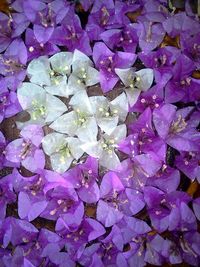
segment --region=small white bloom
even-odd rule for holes
[[[108,134],[111,134],[114,130],[118,124],[120,122],[124,122],[126,118],[128,111],[128,102],[125,93],[122,93],[122,94],[115,98],[113,101],[109,102],[106,97],[102,96],[94,96],[89,98],[92,105],[93,111],[95,115],[97,123],[101,129],[103,131]]]
[[[50,126],[53,129],[61,133],[63,133],[67,134],[71,136],[78,136],[81,141],[96,140],[98,131],[98,129],[95,118],[94,119],[92,108],[88,97],[86,91],[81,91],[74,95],[71,99],[69,103],[73,108],[73,111],[70,112],[63,115],[53,122]]]
[[[78,50],[75,50],[74,53],[72,64],[72,69],[73,71],[68,80],[68,87],[69,91],[73,94],[77,92],[77,91],[84,90],[87,86],[91,86],[98,83],[99,81],[99,73],[93,66],[93,64],[91,60],[84,54]]]
[[[149,68],[143,69],[140,70],[135,72],[135,69],[131,68],[125,69],[120,69],[116,68],[115,71],[116,73],[124,84],[126,88],[125,89],[130,106],[132,106],[136,103],[139,96],[142,91],[147,91],[151,86],[153,82],[154,74],[153,75],[153,70]]]
[[[67,109],[66,105],[59,99],[58,98],[47,93],[46,92],[43,88],[35,84],[24,82],[18,89],[17,94],[20,105],[22,106],[23,110],[25,110],[30,114],[31,118],[32,119],[28,122],[30,123],[39,124],[44,125],[53,121],[65,112]]]
[[[82,150],[84,151],[91,156],[99,159],[99,164],[104,167],[110,170],[115,170],[119,168],[120,168],[120,161],[118,157],[115,152],[116,148],[117,150],[117,145],[120,141],[126,137],[127,130],[125,124],[124,124],[117,126],[114,131],[110,135],[104,134],[99,141],[87,142],[81,145]]]
[[[50,157],[52,168],[53,170],[58,172],[61,173],[65,172],[70,166],[73,160],[75,159],[77,160],[82,156],[83,152],[81,148],[80,147],[81,143],[79,139],[78,138],[68,137],[66,135],[58,133],[50,133],[43,138],[42,142],[42,146],[43,148],[45,153]]]
[[[67,97],[70,95],[70,91],[68,90],[67,83],[67,78],[71,72],[71,67],[73,55],[71,52],[60,52],[49,58],[45,56],[42,56],[38,58],[31,61],[27,69],[27,72],[31,82],[35,83],[41,86],[44,86],[47,92],[53,95],[63,96]]]

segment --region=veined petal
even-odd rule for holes
[[[95,84],[99,83],[100,80],[99,73],[95,68],[88,66],[87,73],[86,85],[89,86],[95,85]]]
[[[73,157],[72,156],[66,157],[63,158],[61,154],[62,153],[56,153],[50,156],[51,163],[53,170],[59,173],[64,173],[70,166],[73,160]]]
[[[75,112],[73,111],[70,112],[65,114],[60,117],[53,122],[50,126],[50,128],[54,129],[56,131],[63,133],[65,133],[71,136],[74,136],[78,127],[76,123],[77,117]]]
[[[109,106],[109,103],[106,97],[102,96],[91,96],[93,97],[89,97],[90,102],[92,106],[93,115],[94,113],[98,118],[98,114],[101,112],[99,112],[99,108],[104,108],[102,109],[106,108],[105,109]]]
[[[79,64],[82,63],[84,63],[89,66],[93,66],[93,64],[89,57],[80,51],[76,49],[75,50],[74,52],[72,64],[73,70],[76,70],[76,68],[79,68]]]
[[[67,97],[65,98],[69,97],[70,93],[68,89],[67,81],[67,77],[65,76],[61,76],[59,80],[59,84],[57,85],[46,86],[45,88],[46,92],[50,93],[49,94],[58,96]]]
[[[53,121],[60,116],[66,111],[67,111],[67,107],[61,100],[56,97],[49,94],[47,94],[46,99],[46,107],[47,111],[46,122],[50,122]]]
[[[125,90],[126,94],[128,99],[129,105],[132,107],[137,101],[140,95],[141,91],[140,89],[128,88],[126,89]]]
[[[117,143],[126,137],[127,131],[126,125],[124,124],[120,124],[122,125],[118,125],[115,129],[110,136],[106,135],[105,136],[106,139],[114,139],[115,141],[115,143]]]
[[[121,94],[112,101],[110,102],[110,106],[112,111],[117,111],[117,115],[119,116],[120,121],[124,121],[126,118],[128,111],[128,101],[125,93],[123,93]]]
[[[138,76],[139,76],[141,80],[140,81],[140,88],[143,92],[144,91],[148,90],[151,86],[153,82],[154,76],[154,74],[153,69],[148,68],[142,69],[134,73]]]
[[[48,57],[44,56],[42,56],[38,58],[31,61],[28,66],[27,71],[29,77],[31,82],[42,86],[43,85],[51,85],[50,77],[49,73],[50,71],[50,67]]]
[[[98,141],[95,141],[91,142],[86,142],[80,146],[82,150],[88,154],[89,155],[93,157],[98,158],[100,157],[102,153],[102,149]]]
[[[17,96],[20,104],[24,110],[29,109],[32,107],[32,102],[36,100],[37,100],[38,103],[45,103],[46,98],[46,94],[44,89],[38,85],[26,82],[22,83],[21,87],[18,88],[17,92]]]
[[[64,134],[56,133],[55,132],[47,135],[42,139],[42,145],[44,152],[48,155],[50,155],[54,153],[54,152],[58,152],[60,147],[67,142],[65,140],[66,136]]]
[[[114,151],[111,152],[113,153],[108,153],[108,152],[103,150],[103,151],[99,160],[99,164],[104,167],[108,169],[109,170],[115,170],[120,169],[121,165],[120,161],[118,157]]]
[[[72,74],[69,76],[68,83],[68,89],[70,93],[70,95],[72,95],[79,91],[84,90],[85,90],[86,87],[81,81],[78,77]]]
[[[102,131],[103,131],[107,134],[110,135],[115,129],[118,123],[119,119],[119,117],[117,116],[113,117],[105,118],[101,118],[97,119],[97,122]]]
[[[131,76],[134,71],[134,69],[132,68],[123,69],[115,68],[115,72],[123,83],[124,85],[128,87],[130,85],[130,81],[129,77]]]
[[[92,141],[96,141],[97,137],[98,129],[95,118],[91,117],[92,118],[88,118],[86,122],[78,129],[77,128],[76,134],[79,138],[81,141],[85,142]]]
[[[78,92],[73,96],[72,97],[69,103],[69,105],[71,105],[72,106],[74,110],[80,110],[82,112],[86,112],[84,113],[92,115],[93,113],[92,108],[92,104],[91,106],[90,100],[85,90],[81,90],[83,91]]]
[[[82,143],[81,142],[78,138],[71,137],[67,137],[69,138],[66,138],[66,140],[69,145],[70,150],[74,158],[77,160],[81,157],[84,152],[80,147]]]
[[[49,61],[53,69],[54,70],[59,73],[68,76],[71,72],[71,66],[73,58],[73,53],[69,52],[60,52],[50,57]]]

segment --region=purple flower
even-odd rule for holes
[[[192,116],[190,121],[191,111],[193,114],[193,107],[184,108],[177,111],[176,107],[170,104],[165,104],[159,108],[154,110],[153,115],[153,121],[157,132],[160,137],[169,145],[180,151],[199,151],[199,143],[200,135],[196,129],[197,125],[197,120],[193,126],[192,121]]]
[[[200,34],[198,33],[192,37],[188,35],[186,39],[185,36],[180,39],[181,44],[181,48],[185,55],[191,59],[195,64],[198,69],[200,66],[200,44],[199,46],[200,40]]]
[[[4,54],[0,56],[0,74],[4,76],[5,77],[4,79],[8,88],[14,91],[20,83],[20,82],[24,80],[26,75],[26,69],[25,71],[27,60],[27,51],[23,41],[19,39],[15,39],[8,47]]]
[[[33,30],[29,28],[26,30],[25,39],[25,43],[28,49],[27,48],[28,56],[28,61],[29,61],[40,56],[48,55],[52,55],[60,51],[60,50],[55,44],[51,44],[53,43],[47,41],[46,43],[38,42],[34,36]]]
[[[162,191],[154,187],[146,186],[143,191],[144,191],[144,198],[146,203],[148,207],[148,212],[151,220],[152,226],[160,232],[167,230],[172,231],[178,229],[181,231],[195,230],[197,226],[195,216],[192,211],[187,205],[190,200],[190,198],[186,193],[177,191],[166,194]]]
[[[185,14],[183,11],[172,16],[167,18],[162,24],[164,29],[167,33],[169,35],[172,37],[174,37],[180,34],[184,36],[186,33],[186,37],[188,35],[193,35],[198,33],[199,31],[199,23],[190,17]]]
[[[129,112],[138,112],[142,113],[147,107],[149,107],[153,110],[154,108],[158,108],[162,103],[163,105],[164,97],[164,92],[163,85],[159,83],[149,89],[148,91],[144,92],[141,93],[137,101],[133,107],[129,108]]]
[[[70,8],[67,13],[64,20],[63,19],[62,25],[57,27],[54,32],[52,38],[52,42],[60,46],[66,46],[68,50],[73,52],[76,48],[87,55],[91,55],[92,51],[90,45],[89,38],[86,32],[82,29],[79,17],[73,13],[75,12]]]
[[[94,45],[93,52],[93,59],[97,68],[99,68],[100,72],[100,82],[103,92],[107,92],[113,89],[114,85],[115,86],[119,79],[115,73],[115,68],[128,68],[132,66],[136,59],[136,55],[132,53],[124,52],[116,52],[115,54],[110,50],[107,47],[104,43],[99,42]]]
[[[165,90],[165,102],[168,103],[174,103],[180,101],[184,102],[185,103],[193,101],[198,101],[200,98],[200,94],[198,89],[199,87],[200,81],[191,77],[192,73],[195,69],[195,65],[194,62],[184,55],[181,55],[177,60],[172,70],[173,76],[173,77],[167,84]]]
[[[48,193],[48,203],[47,207],[43,211],[41,215],[41,217],[51,220],[57,220],[63,213],[67,216],[71,216],[77,208],[83,204],[79,201],[78,196],[76,192],[73,188],[67,188],[60,186],[57,187],[52,190],[53,191]]]
[[[38,230],[30,223],[24,220],[17,219],[13,217],[7,217],[3,222],[1,226],[1,233],[0,238],[4,248],[6,248],[10,242],[14,246],[21,244],[25,244],[32,241],[36,240],[38,234]]]
[[[138,41],[138,38],[136,34],[136,30],[132,27],[132,24],[126,26],[122,29],[111,29],[104,32],[100,34],[100,37],[103,41],[111,50],[118,49],[124,48],[122,49],[126,52],[135,53]]]
[[[23,219],[27,219],[29,222],[33,220],[39,216],[45,209],[47,206],[47,201],[45,200],[38,199],[36,196],[30,195],[24,192],[20,192],[18,196],[18,213],[20,218]]]
[[[105,227],[109,227],[120,221],[124,215],[129,216],[136,214],[141,210],[142,210],[145,204],[144,203],[143,197],[141,193],[135,190],[127,188],[125,189],[122,183],[117,175],[113,172],[108,172],[103,178],[100,187],[100,195],[102,200],[99,200],[97,207],[97,219],[105,225]]]
[[[87,157],[86,161],[83,163],[79,164],[75,167],[64,174],[63,177],[71,182],[73,186],[76,190],[80,199],[85,202],[88,203],[95,203],[99,200],[100,196],[100,192],[99,187],[97,183],[99,178],[98,175],[98,160],[94,158],[90,157]]]
[[[7,204],[10,204],[16,201],[16,196],[13,190],[13,186],[12,183],[9,178],[9,174],[8,176],[1,178],[0,183],[0,197],[1,195],[0,202],[0,220],[6,219],[5,218],[6,216],[6,212]]]
[[[200,183],[200,168],[199,163],[200,157],[198,152],[182,152],[178,157],[177,155],[176,159],[175,163],[177,168],[181,171],[189,178],[192,180],[197,179]]]
[[[0,103],[0,122],[2,122],[4,118],[8,118],[13,116],[22,110],[19,103],[17,97],[16,93],[11,91],[12,92],[9,92],[5,85],[5,80],[1,80],[1,84]]]
[[[134,27],[137,31],[137,33],[139,41],[139,45],[142,51],[143,51],[146,53],[151,51],[157,47],[162,41],[164,37],[165,33],[161,23],[154,23],[153,21],[145,19],[146,20],[141,20],[139,23],[134,25]]]
[[[149,153],[149,156],[141,156],[136,158],[146,159],[143,157],[148,157],[150,161],[150,158],[156,162],[152,165],[152,167],[162,162],[162,161],[165,162],[166,149],[166,145],[161,138],[157,137],[153,129],[152,120],[152,112],[150,108],[149,107],[139,116],[138,120],[129,125],[129,129],[131,130],[131,135],[126,141],[125,139],[125,144],[121,143],[121,150],[123,151],[125,146],[125,149],[128,148],[127,153],[132,157],[137,156],[137,154],[139,154],[144,153],[148,155]],[[147,166],[151,166],[150,164],[147,164]]]
[[[180,182],[180,173],[178,170],[171,168],[168,166],[164,164],[161,169],[155,176],[148,179],[147,181],[147,185],[155,186],[156,187],[167,193],[170,193],[177,190],[178,187]]]
[[[36,125],[30,125],[26,127],[20,133],[22,138],[19,138],[15,140],[8,144],[5,151],[6,159],[12,162],[16,163],[20,163],[27,169],[33,172],[34,172],[40,169],[43,169],[45,164],[45,159],[44,154],[40,148],[41,141],[43,137],[43,133],[42,128]]]
[[[2,132],[0,130],[0,170],[3,169],[3,168],[5,164],[5,154],[6,140]]]
[[[193,209],[196,217],[200,222],[200,198],[196,198],[193,202]]]
[[[9,16],[1,12],[0,13],[0,22],[1,26],[0,31],[0,53],[4,51],[10,44],[13,40],[15,38],[20,36],[28,26],[29,24],[29,22],[26,17],[23,13],[17,13],[9,14]]]
[[[105,230],[103,226],[100,223],[93,219],[87,218],[83,219],[81,223],[77,228],[72,231],[67,227],[67,219],[69,220],[69,218],[62,217],[64,218],[62,218],[58,219],[56,226],[56,231],[66,237],[65,242],[66,240],[66,248],[71,258],[72,259],[76,260],[80,258],[84,250],[87,243],[92,241],[96,239],[105,234]]]

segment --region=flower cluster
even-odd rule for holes
[[[0,168],[2,176],[0,182],[0,266],[23,267],[53,266],[64,267],[86,266],[91,267],[140,267],[148,265],[161,266],[168,264],[200,265],[200,107],[200,23],[198,15],[191,8],[190,1],[185,1],[185,6],[180,8],[168,4],[167,0],[81,0],[77,1],[55,0],[10,0],[8,13],[0,12]]]

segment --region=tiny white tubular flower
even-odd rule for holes
[[[81,141],[86,142],[84,141],[89,141],[96,140],[98,131],[98,127],[95,119],[93,115],[93,112],[91,104],[88,96],[87,95],[86,91],[85,90],[77,93],[72,97],[69,103],[72,107],[73,111],[70,112],[63,115],[53,122],[50,126],[53,129],[58,132],[67,134],[71,136],[78,136]]]
[[[38,85],[31,83],[25,82],[18,88],[17,93],[18,99],[21,106],[21,107],[29,113],[31,117],[29,124],[32,122],[32,123],[37,124],[44,125],[53,121],[56,119],[65,112],[67,111],[67,106],[59,99],[58,98],[47,93],[46,92],[43,88]]]
[[[84,151],[80,148],[81,142],[78,138],[71,137],[67,137],[66,135],[58,133],[50,133],[43,138],[42,142],[42,146],[45,153],[50,157],[52,168],[55,172],[56,171],[60,173],[64,173],[67,169],[68,170],[73,160],[77,160],[83,155]]]
[[[73,55],[71,52],[61,52],[56,54],[49,58],[45,56],[42,56],[38,58],[31,61],[27,69],[27,72],[31,82],[35,83],[41,86],[44,86],[47,92],[53,95],[68,97],[70,93],[67,86],[67,77],[70,75],[71,71],[71,67]]]
[[[72,64],[72,73],[69,77],[68,82],[68,88],[71,93],[71,94],[75,94],[77,91],[84,90],[87,86],[91,86],[97,84],[99,81],[99,73],[94,67],[93,62],[89,59],[90,58],[78,50],[76,49],[74,53]]]
[[[89,98],[92,105],[93,111],[95,115],[98,126],[100,127],[102,131],[109,135],[110,134],[114,131],[119,122],[124,122],[126,118],[128,111],[128,102],[125,93],[122,93],[112,101],[110,103],[105,96],[93,96]]]
[[[113,132],[109,135],[105,134],[101,137],[99,141],[87,142],[81,145],[82,150],[91,156],[99,159],[99,164],[104,167],[110,170],[115,170],[120,169],[121,164],[119,159],[116,153],[115,154],[115,150],[117,150],[118,144],[121,140],[125,138],[127,133],[126,125],[122,124],[117,126]]]
[[[153,82],[154,76],[153,69],[148,68],[142,69],[138,71],[135,72],[134,68],[122,69],[120,69],[116,68],[115,71],[116,73],[124,84],[125,86],[125,92],[126,92],[129,104],[132,106],[136,103],[139,96],[142,91],[147,91],[151,86]]]

